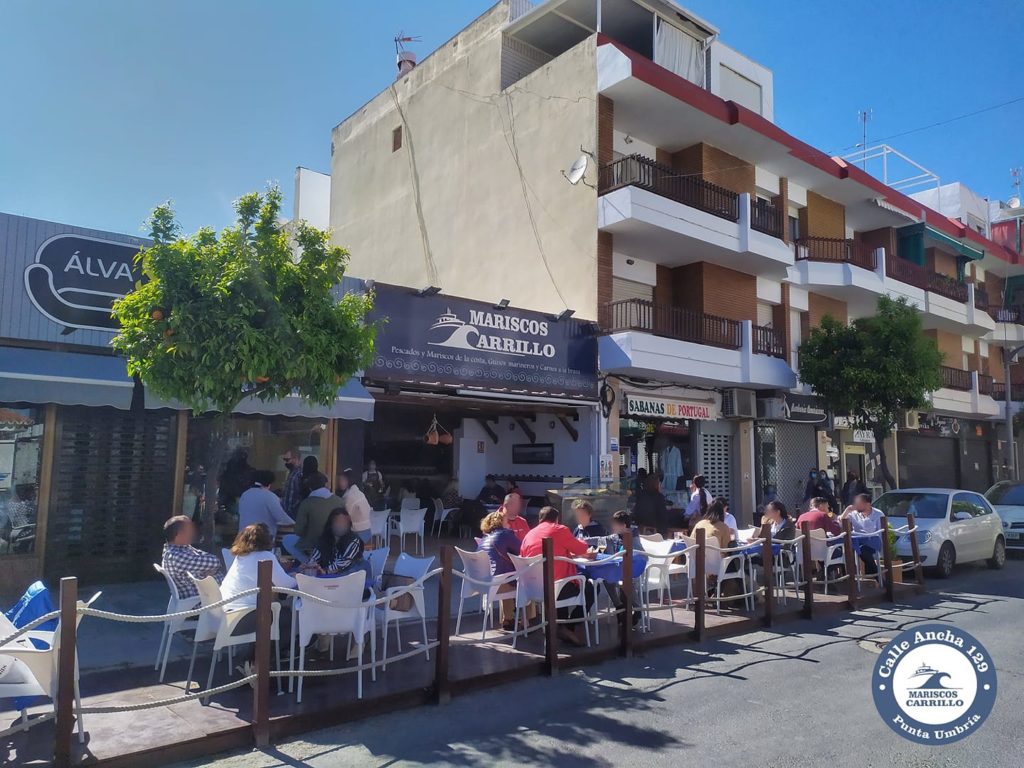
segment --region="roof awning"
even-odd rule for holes
[[[132,406],[133,382],[127,373],[125,361],[121,357],[0,346],[0,402],[90,406],[97,407],[106,406],[127,410]],[[307,404],[297,395],[280,400],[263,402],[257,398],[248,398],[235,409],[237,414],[319,418],[332,418],[373,421],[374,398],[355,377],[339,389],[334,403],[327,407]],[[183,404],[163,401],[146,392],[146,408],[186,409]]]
[[[980,260],[984,257],[984,252],[980,250],[967,245],[961,241],[936,229],[929,225],[923,224],[916,225],[926,237],[932,240],[945,245],[961,256],[971,261]],[[905,229],[913,229],[913,227],[909,227]]]
[[[125,362],[119,357],[0,346],[0,402],[53,403],[62,405],[107,406],[128,410],[131,404],[134,383],[127,374]]]

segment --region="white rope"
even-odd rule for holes
[[[441,573],[443,569],[439,568],[425,574],[412,584],[390,588],[381,596],[374,600],[362,602],[361,606],[365,608],[372,608],[389,603],[396,598],[403,595],[422,591],[426,581]],[[280,587],[275,587],[274,592],[289,595],[313,603],[328,606],[337,606],[338,604],[296,589]]]
[[[108,714],[137,711],[158,707],[169,706],[195,700],[202,699],[248,685],[256,681],[257,676],[255,673],[236,681],[213,688],[204,690],[196,694],[187,694],[177,697],[129,705],[94,707],[82,707],[81,714]]]
[[[47,622],[60,617],[60,611],[56,610],[37,618],[7,637],[0,639],[0,647],[4,646],[15,640],[39,626]]]
[[[438,647],[439,642],[435,640],[423,646],[396,656],[389,656],[386,661],[379,659],[375,662],[359,664],[355,666],[324,670],[274,670],[269,673],[271,678],[306,677],[320,677],[335,676],[354,672],[370,670],[374,667],[381,667],[385,664],[390,664],[423,654]]]
[[[219,601],[190,610],[173,613],[157,615],[137,615],[121,614],[97,609],[86,606],[80,606],[78,612],[84,616],[89,616],[127,623],[149,623],[164,622],[175,619],[193,617],[235,601],[239,598],[258,594],[258,589],[252,588],[223,599]],[[276,588],[275,591],[284,591]]]

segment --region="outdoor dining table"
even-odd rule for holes
[[[590,580],[599,580],[617,584],[622,580],[623,568],[620,554],[598,554],[594,560],[582,558],[573,558],[580,573]],[[636,579],[641,577],[646,570],[647,558],[638,552],[634,552],[632,559],[632,577]]]

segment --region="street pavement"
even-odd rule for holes
[[[929,593],[895,609],[886,605],[843,616],[795,622],[698,647],[668,648],[548,679],[535,679],[452,700],[449,705],[412,710],[315,732],[263,752],[253,751],[181,765],[226,768],[385,766],[609,766],[624,767],[674,764],[773,767],[809,766],[994,767],[1021,765],[1019,736],[1024,685],[1021,633],[1024,628],[1024,562],[1018,557],[997,573],[980,566],[960,566],[950,581],[929,581]],[[882,721],[871,702],[870,682],[879,646],[902,629],[927,621],[949,622],[973,634],[986,646],[998,669],[998,698],[992,714],[975,734],[941,749],[914,744],[893,733]]]

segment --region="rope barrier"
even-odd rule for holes
[[[84,616],[89,616],[127,623],[151,623],[164,622],[175,619],[193,617],[235,601],[239,598],[258,594],[258,589],[253,588],[198,608],[174,613],[155,615],[139,615],[121,614],[88,607],[83,605],[78,608],[78,613]]]
[[[37,627],[47,622],[60,617],[60,610],[55,610],[32,621],[9,636],[0,639],[0,647],[4,646],[17,639],[23,635],[33,630]]]
[[[96,707],[82,707],[81,714],[110,714],[137,711],[158,707],[169,706],[195,700],[203,699],[245,686],[253,683],[258,679],[255,673],[236,681],[213,688],[204,690],[196,694],[187,694],[177,697],[128,705]]]
[[[422,655],[439,646],[439,642],[435,640],[415,649],[396,656],[389,656],[386,661],[379,659],[374,662],[360,664],[355,666],[324,670],[274,670],[269,673],[271,678],[306,677],[320,677],[335,676],[354,672],[371,670],[375,667],[381,668],[385,664],[391,664],[418,655]]]

